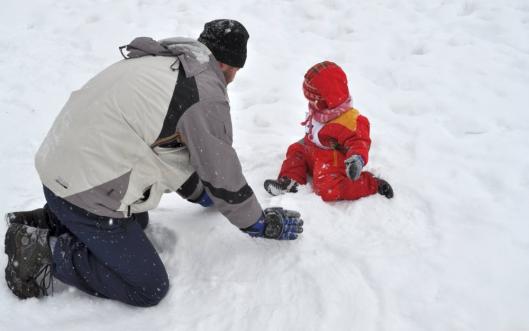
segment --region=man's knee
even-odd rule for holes
[[[135,289],[131,295],[129,304],[140,307],[150,307],[158,305],[167,294],[169,289],[169,280],[167,274],[164,269],[163,275],[151,278],[146,283],[142,284]]]
[[[133,214],[133,217],[143,230],[145,230],[147,227],[149,223],[149,216],[148,212],[143,212],[141,213]]]

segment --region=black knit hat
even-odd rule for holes
[[[203,32],[199,36],[198,40],[209,48],[218,61],[234,67],[241,68],[244,66],[247,55],[247,51],[246,47],[249,36],[248,32],[242,24],[235,20],[225,19],[218,19],[205,24]]]

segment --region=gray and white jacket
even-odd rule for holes
[[[112,65],[94,77],[79,90],[74,91],[58,116],[36,155],[36,167],[43,184],[58,196],[92,213],[103,216],[120,218],[155,208],[159,204],[162,194],[184,189],[188,191],[185,195],[196,198],[202,189],[202,183],[218,210],[240,229],[255,223],[262,213],[262,209],[253,192],[244,178],[238,156],[232,146],[232,126],[225,79],[216,61],[207,47],[195,40],[184,38],[173,38],[157,42],[149,38],[137,38],[127,47],[129,57]]]

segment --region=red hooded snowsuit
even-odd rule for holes
[[[378,180],[369,172],[363,171],[358,179],[353,181],[346,176],[344,160],[355,154],[361,156],[366,165],[368,161],[368,154],[371,143],[369,134],[370,128],[369,120],[352,107],[347,107],[341,111],[339,116],[331,119],[324,123],[318,122],[315,117],[305,122],[307,127],[307,133],[303,139],[289,146],[285,159],[282,165],[279,177],[286,176],[301,184],[306,184],[308,174],[312,175],[314,191],[325,201],[348,200],[353,200],[377,193],[378,187]],[[312,109],[320,108],[326,111],[349,105],[350,98],[345,74],[335,63],[325,61],[314,66],[306,73],[303,88],[304,94],[311,103]]]

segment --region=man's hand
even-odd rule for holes
[[[297,239],[298,235],[303,232],[303,221],[300,217],[300,213],[296,211],[288,210],[278,207],[266,208],[263,214],[254,225],[241,230],[253,237],[262,237],[270,239],[285,240],[292,240]]]
[[[353,155],[344,161],[345,165],[346,173],[347,177],[354,181],[356,180],[360,177],[364,163],[364,162],[361,156],[357,155]]]

